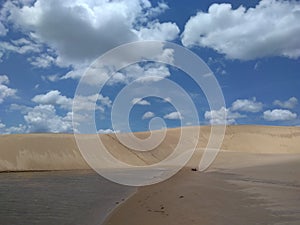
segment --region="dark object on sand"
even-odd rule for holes
[[[193,168],[190,170],[194,171],[198,171],[197,168]]]

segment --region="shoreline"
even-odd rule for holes
[[[210,135],[210,127],[202,127],[194,154],[186,166],[174,176],[163,182],[153,185],[132,189],[134,193],[124,198],[119,199],[120,193],[108,188],[105,193],[117,200],[118,204],[111,204],[106,210],[110,209],[104,223],[108,225],[140,225],[167,224],[178,225],[187,224],[194,225],[209,224],[213,225],[224,224],[239,225],[266,224],[284,224],[295,225],[300,223],[300,203],[299,199],[300,185],[299,173],[300,169],[300,127],[275,127],[242,125],[244,126],[228,126],[221,149],[212,165],[205,172],[191,171],[191,168],[197,168]],[[61,134],[27,134],[23,135],[11,135],[0,136],[0,171],[3,178],[8,174],[25,174],[30,173],[34,174],[39,172],[55,176],[64,171],[74,171],[93,171],[84,160],[77,146],[73,135]],[[177,144],[180,136],[180,129],[169,129],[163,142],[155,149],[148,152],[137,152],[123,146],[115,139],[113,134],[99,136],[112,155],[127,164],[146,166],[166,158]],[[108,187],[114,187],[127,191],[127,187],[117,186],[101,178],[96,178],[99,174],[92,175],[100,182],[107,183]],[[95,205],[91,205],[90,210],[94,210],[94,218],[100,216]],[[135,133],[140,138],[148,137],[149,132]],[[196,127],[186,127],[189,134],[194,134]],[[107,201],[106,196],[101,194],[96,198],[100,201]],[[187,135],[185,142],[194,141],[193,136]],[[189,145],[183,145],[182,151],[189,149]],[[55,183],[53,188],[59,188],[59,183]],[[248,224],[241,221],[244,217]],[[84,176],[79,179],[90,179]],[[292,224],[295,217],[297,222]],[[83,138],[90,138],[86,134]],[[35,195],[35,191],[28,193]],[[100,189],[94,192],[99,194]],[[77,182],[75,179],[69,182]],[[22,187],[22,181],[18,185]],[[12,209],[16,206],[12,204]]]
[[[115,214],[116,210],[126,204],[126,202],[138,193],[138,189],[140,188],[136,188],[136,190],[132,193],[130,194],[126,197],[124,197],[124,200],[122,200],[117,204],[116,205],[114,208],[109,210],[108,214],[105,218],[100,225],[103,225],[107,223]]]
[[[300,154],[296,154],[292,155],[286,154],[282,162],[280,159],[282,155],[268,155],[240,153],[234,153],[222,152],[212,167],[207,172],[191,171],[191,167],[186,167],[173,177],[161,183],[153,185],[138,188],[137,192],[116,208],[105,220],[103,225],[111,225],[124,224],[137,225],[142,223],[145,225],[158,224],[156,225],[171,224],[177,225],[184,224],[198,225],[217,224],[278,224],[290,224],[297,225],[300,221],[300,201],[297,202],[297,197],[300,190],[300,180],[296,175],[300,168]],[[242,159],[248,162],[244,165],[240,165],[236,163]],[[233,160],[233,164],[227,165],[223,163],[229,159]],[[292,212],[295,214],[287,215]]]
[[[0,199],[1,212],[0,210],[1,225],[9,225],[13,224],[17,225],[28,224],[36,225],[43,224],[63,224],[94,225],[99,225],[115,207],[117,201],[128,198],[131,194],[136,192],[135,188],[122,186],[109,181],[100,176],[91,170],[86,171],[58,171],[46,172],[24,173],[4,173],[0,174],[1,179],[0,194],[2,197]]]

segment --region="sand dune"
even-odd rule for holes
[[[263,225],[267,224],[284,225],[300,225],[300,179],[299,175],[300,167],[300,139],[299,128],[293,127],[233,126],[229,126],[227,130],[221,151],[214,162],[206,172],[196,172],[188,168],[182,170],[170,179],[154,185],[139,188],[137,193],[117,208],[106,220],[104,224],[109,225],[137,225],[141,224],[148,225],[156,224],[161,225],[166,224],[181,225],[185,224],[196,225],[222,225],[226,224],[237,225],[250,225],[254,224]],[[195,167],[199,161],[195,158],[201,157],[201,150],[189,163],[188,167]],[[207,126],[201,136],[207,137]],[[203,139],[198,147],[206,143]]]
[[[0,135],[0,171],[16,171],[39,170],[61,170],[84,169],[89,168],[80,153],[76,144],[75,137],[71,134],[20,134],[16,135]],[[300,127],[282,127],[260,126],[228,126],[222,147],[223,151],[231,151],[253,153],[300,153]],[[168,130],[165,140],[158,147],[151,151],[147,152],[140,152],[129,149],[121,144],[117,139],[114,134],[100,135],[101,139],[112,154],[117,158],[123,161],[136,165],[145,165],[155,163],[168,156],[172,151],[178,142],[178,138],[180,134],[180,129],[177,128]],[[201,127],[199,142],[197,146],[200,150],[205,147],[209,138],[210,130],[210,126]],[[145,138],[150,134],[146,132],[135,133],[135,135],[141,138]],[[196,127],[185,127],[192,134]]]
[[[103,224],[111,225],[168,224],[214,225],[219,224],[243,225],[262,224],[287,224],[292,225],[300,224],[300,201],[299,197],[300,185],[299,173],[300,169],[300,127],[243,126],[228,126],[221,150],[216,159],[206,172],[194,172],[189,168],[197,166],[208,141],[211,129],[209,126],[201,127],[196,152],[185,168],[170,179],[157,184],[139,188],[136,194],[115,209]],[[0,135],[0,171],[63,170],[85,169],[89,168],[78,149],[74,135],[68,134],[26,134],[22,135]],[[125,162],[135,165],[145,165],[157,162],[169,155],[177,144],[181,129],[168,129],[166,137],[162,143],[150,152],[140,152],[129,149],[120,143],[114,134],[100,135],[101,140],[111,153],[117,158]],[[185,130],[191,135],[186,138],[185,143],[192,143],[196,127],[186,127]],[[146,131],[134,134],[143,139],[150,135]],[[89,139],[92,135],[83,135],[79,137]]]
[[[77,148],[73,135],[65,134],[18,134],[16,135],[4,135],[0,136],[0,171],[7,171],[48,170],[57,170],[80,169],[86,169],[90,167],[86,164]]]

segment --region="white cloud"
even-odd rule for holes
[[[139,39],[144,40],[162,40],[171,41],[175,39],[176,39],[180,30],[179,29],[175,23],[168,22],[164,23],[160,23],[156,21],[155,22],[149,23],[148,23],[147,27],[143,27],[138,31],[136,32]]]
[[[109,98],[110,97],[105,96],[105,97],[100,94],[93,94],[95,95],[85,96],[77,96],[76,101],[76,105],[73,105],[73,109],[77,110],[78,111],[84,110],[85,111],[98,110],[102,112],[106,111],[105,110],[105,107],[111,107],[112,102],[111,101]]]
[[[135,80],[140,79],[139,82],[153,82],[158,81],[162,79],[171,75],[169,69],[165,64],[160,63],[146,62],[141,63],[136,63],[128,66],[124,68],[119,71],[115,71],[113,66],[109,67],[108,65],[96,67],[89,67],[88,77],[89,78],[85,77],[85,81],[90,85],[113,85],[117,83],[126,84],[133,82]],[[153,52],[149,54],[154,57],[154,60],[161,60],[172,63],[174,59],[173,56],[173,52],[169,49],[164,49],[158,48],[154,45],[155,50],[151,49],[145,50],[145,52],[151,51]],[[78,65],[73,69],[66,74],[60,79],[80,79],[85,73],[88,65]],[[122,60],[126,60],[126,57],[117,59],[119,64]],[[131,54],[140,54],[140,51],[137,51]],[[127,63],[123,62],[125,64]]]
[[[9,82],[9,78],[5,75],[0,75],[0,84],[8,84]]]
[[[178,37],[179,29],[175,23],[167,22],[162,23],[157,20],[157,16],[169,8],[166,3],[159,3],[155,6],[148,0],[140,0],[100,1],[92,0],[88,1],[78,0],[69,0],[63,1],[55,0],[51,1],[45,0],[37,0],[34,4],[26,3],[22,4],[18,4],[13,1],[9,1],[5,2],[0,14],[5,15],[3,19],[12,24],[9,29],[16,29],[26,34],[26,39],[24,38],[10,42],[0,42],[0,61],[2,55],[7,51],[13,51],[21,54],[30,53],[40,53],[29,56],[28,60],[34,67],[46,68],[53,65],[61,67],[71,68],[69,72],[60,78],[65,79],[70,78],[77,79],[81,78],[86,69],[95,58],[101,55],[106,51],[125,43],[141,40],[173,40]],[[135,79],[140,75],[154,79],[158,79],[171,75],[168,69],[165,65],[157,66],[153,63],[152,66],[136,68],[138,73],[130,73],[131,67],[126,68],[124,73],[119,73],[110,80],[110,84],[120,83],[128,83]],[[89,83],[97,85],[102,84],[108,77],[107,72],[103,72],[100,76],[90,77]],[[166,59],[172,58],[173,52],[167,49],[162,48],[158,53],[155,49],[155,54],[159,57]],[[145,50],[149,54],[153,49]],[[152,77],[154,73],[156,77]]]
[[[80,79],[84,74],[89,65],[87,64],[79,65],[81,64],[77,64],[73,66],[71,70],[66,73],[66,74],[61,77],[61,79],[70,79],[68,78],[75,79]],[[98,70],[94,72],[96,72],[101,73],[101,76],[104,76],[103,81],[101,79],[100,83],[103,83],[105,79],[107,79],[108,78],[107,71],[105,71],[103,72]],[[99,79],[99,76],[96,77]],[[92,81],[90,82],[95,82],[93,81]],[[99,82],[100,81],[96,82],[99,83]]]
[[[6,127],[6,125],[2,123],[1,124],[1,119],[0,121],[0,129],[2,129]]]
[[[169,9],[169,7],[166,3],[162,2],[158,2],[158,5],[155,7],[150,8],[146,13],[145,16],[151,18],[157,17],[159,15],[164,12],[168,9]],[[148,4],[151,2],[144,1],[144,3],[147,8],[151,7],[151,4]],[[147,20],[144,20],[144,22],[147,22]]]
[[[20,113],[25,114],[29,112],[29,110],[30,112],[32,108],[24,105],[15,104],[11,104],[9,108],[10,111],[20,111]]]
[[[104,112],[104,108],[101,106],[95,104],[99,96],[97,95],[99,94],[94,94],[96,95],[84,96],[77,96],[76,101],[76,105],[73,105],[73,108],[77,111],[82,111],[80,110],[88,111],[101,110],[99,111]]]
[[[272,110],[268,110],[263,113],[263,117],[265,120],[272,121],[280,121],[289,120],[293,120],[297,118],[297,114],[292,112],[288,110],[279,109],[276,109]]]
[[[10,88],[7,86],[9,83],[9,78],[5,75],[0,75],[0,105],[4,100],[5,98],[10,97],[15,97],[16,95],[17,90]]]
[[[101,104],[108,107],[111,107],[112,103],[112,102],[108,96],[105,96],[105,97],[101,94],[99,94],[98,97],[98,102],[99,100]]]
[[[220,4],[213,4],[209,7],[208,12],[198,12],[197,15],[191,17],[186,24],[182,37],[182,42],[184,46],[199,46],[212,48],[220,53],[224,54],[229,58],[246,60],[270,56],[283,56],[291,58],[298,58],[300,55],[300,44],[299,40],[300,32],[299,14],[300,10],[300,3],[296,1],[268,0],[262,0],[253,8],[246,9],[242,6],[234,10],[231,4],[224,3]]]
[[[18,125],[20,126],[17,126],[7,127],[5,124],[1,123],[1,119],[0,122],[0,134],[10,134],[21,133],[25,133],[26,131],[26,126],[21,124]]]
[[[33,98],[32,97],[32,101],[39,104],[50,105],[58,105],[62,108],[67,109],[71,109],[72,107],[72,103],[73,99],[69,98],[68,98],[65,96],[61,95],[61,92],[57,90],[52,90],[45,94],[37,95]]]
[[[135,104],[140,105],[151,105],[149,104],[151,103],[146,100],[144,100],[140,98],[134,98],[134,100],[133,98],[131,102],[134,106]]]
[[[261,111],[263,107],[263,104],[261,102],[257,102],[255,98],[251,99],[253,100],[245,99],[238,99],[234,102],[232,104],[231,110],[234,111],[239,111],[250,112],[255,113]]]
[[[206,111],[204,115],[205,119],[208,120],[209,120],[210,124],[218,125],[223,124],[234,124],[236,123],[236,119],[243,118],[246,116],[240,114],[236,112],[231,112],[230,109],[226,109],[225,107],[220,108],[222,109],[216,110]]]
[[[65,116],[63,117],[56,114],[56,111],[53,105],[38,105],[25,115],[24,118],[27,124],[27,131],[30,132],[43,132],[64,133],[68,133],[73,131],[72,124],[72,120],[71,113],[69,113]]]
[[[30,133],[34,132],[42,133],[40,132],[61,133],[73,133],[72,120],[72,112],[68,112],[62,115],[58,115],[57,111],[53,105],[45,104],[46,105],[41,104],[34,107],[30,107],[22,105],[12,104],[8,110],[16,110],[21,112],[24,116],[25,123],[17,126],[7,127],[8,126],[2,127],[1,132],[6,134],[17,133]]]
[[[35,56],[28,58],[29,63],[35,67],[40,68],[47,68],[51,66],[51,65],[56,63],[56,58],[48,54],[44,53],[37,56]]]
[[[143,121],[145,119],[149,119],[154,117],[156,115],[152,112],[149,111],[145,113],[142,117]]]
[[[116,130],[118,131],[115,131],[111,129],[100,129],[99,128],[98,133],[103,134],[115,133],[119,133],[121,131]]]
[[[172,112],[168,114],[167,114],[163,117],[166,119],[174,120],[181,119],[179,120],[183,119],[183,117],[180,112],[175,111],[177,112]]]
[[[30,38],[46,44],[52,48],[58,56],[57,60],[66,65],[81,63],[87,60],[89,61],[102,54],[108,50],[121,44],[133,41],[157,38],[160,40],[172,40],[178,36],[179,30],[176,24],[168,22],[162,23],[151,18],[163,12],[169,7],[164,3],[159,3],[157,7],[153,7],[149,0],[135,0],[127,1],[123,0],[117,1],[100,1],[92,0],[88,1],[78,0],[68,0],[64,1],[56,0],[51,1],[45,0],[37,0],[33,5],[29,4],[21,7],[8,0],[4,5],[2,14],[8,15],[6,20],[14,24],[14,27],[30,34]]]
[[[20,38],[22,39],[13,40],[10,42],[6,42],[4,41],[0,42],[0,51],[4,52],[8,51],[15,52],[20,54],[33,53],[40,53],[42,49],[42,45],[34,42],[35,41],[28,40],[24,38]]]
[[[61,92],[57,90],[52,90],[45,94],[37,95],[31,99],[33,102],[44,105],[57,105],[64,109],[71,110],[72,110],[73,103],[73,99],[65,96],[61,95]],[[104,107],[111,107],[112,102],[111,101],[108,96],[104,96],[100,94],[94,94],[96,95],[86,96],[79,96],[77,97],[77,101],[78,105],[74,106],[76,110],[84,109],[85,110],[99,110],[103,112],[104,111]],[[95,102],[99,103],[95,107]]]
[[[51,75],[42,75],[42,79],[44,80],[48,80],[52,82],[56,82],[56,81],[60,80],[60,76],[57,74],[53,74]]]
[[[165,64],[148,62],[143,64],[145,65],[141,65],[137,63],[129,66],[116,73],[112,76],[108,82],[108,85],[112,85],[116,83],[123,83],[127,84],[136,80],[136,81],[143,82],[155,82],[160,80],[171,75],[169,70],[167,66]],[[109,76],[107,74],[106,77],[103,76],[103,78],[106,78]],[[82,77],[82,74],[78,75]],[[169,56],[167,57],[171,57],[173,56]],[[102,83],[101,78],[100,81]]]
[[[27,131],[27,127],[25,125],[21,124],[17,125],[19,126],[14,126],[6,128],[4,132],[5,134],[9,134],[22,133],[26,133]]]
[[[298,101],[296,97],[292,97],[286,101],[275,100],[273,103],[274,105],[279,106],[283,108],[293,109],[296,105],[297,105]]]

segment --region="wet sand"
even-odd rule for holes
[[[215,225],[232,224],[230,225],[276,224],[280,225],[285,224],[293,225],[300,224],[300,154],[264,154],[229,152],[222,152],[209,170],[205,172],[191,171],[191,168],[186,168],[175,176],[165,182],[145,187],[140,188],[136,194],[115,210],[107,219],[104,224],[109,225],[139,225],[137,224],[150,225],[170,224],[177,225],[189,224],[192,225]]]

